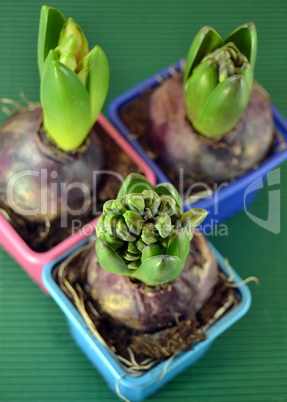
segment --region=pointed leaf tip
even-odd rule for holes
[[[42,77],[42,72],[44,65],[45,60],[48,54],[51,49],[55,49],[58,44],[58,41],[61,30],[65,21],[65,17],[61,12],[54,8],[44,5],[41,9],[40,15],[38,37],[38,48],[37,52],[38,62],[38,66],[41,79]]]
[[[256,60],[257,52],[257,34],[256,27],[254,22],[249,22],[238,27],[224,40],[224,44],[229,42],[233,42],[237,46],[241,53],[246,56],[253,69],[254,69]]]
[[[109,84],[109,65],[108,60],[104,52],[100,46],[95,46],[88,54],[83,61],[83,68],[88,68],[89,72],[87,78],[86,87],[90,97],[91,117],[92,115],[93,122],[95,122],[101,110],[106,98],[108,92]]]
[[[185,71],[184,78],[185,83],[191,74],[193,69],[198,65],[205,56],[213,51],[217,48],[221,46],[223,42],[221,36],[212,27],[206,26],[201,29],[195,37],[191,45],[187,55]]]

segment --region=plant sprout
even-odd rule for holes
[[[103,208],[103,213],[98,222],[96,228],[97,237],[96,244],[96,251],[100,265],[107,271],[134,278],[148,285],[153,286],[170,281],[179,275],[190,250],[190,242],[193,236],[195,226],[199,225],[206,217],[207,211],[197,208],[183,213],[181,200],[177,191],[170,183],[160,184],[154,187],[141,175],[133,173],[127,177],[120,190],[116,199],[107,201]]]
[[[253,77],[257,48],[257,35],[254,23],[249,23],[239,27],[224,40],[219,35],[213,28],[206,26],[201,29],[195,38],[190,48],[187,58],[184,80],[184,84],[186,103],[186,113],[194,128],[202,135],[213,138],[220,138],[234,127],[242,115],[246,108],[250,97],[253,84]]]
[[[38,43],[38,64],[41,82],[40,95],[43,112],[43,121],[45,130],[60,148],[65,151],[72,151],[78,148],[84,141],[95,122],[106,98],[109,80],[109,65],[105,54],[99,46],[95,46],[92,50],[88,51],[88,42],[82,30],[72,18],[66,19],[60,11],[44,5],[41,10]]]

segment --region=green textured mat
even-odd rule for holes
[[[275,235],[259,227],[243,213],[227,221],[228,237],[213,236],[212,241],[243,278],[252,275],[259,276],[261,286],[250,285],[253,297],[252,309],[246,316],[218,339],[204,358],[195,365],[184,372],[156,394],[149,401],[167,400],[232,402],[251,401],[287,401],[287,276],[286,272],[287,248],[287,163],[281,167],[281,184],[274,187],[281,191],[280,234]],[[111,67],[110,91],[106,104],[119,93],[185,55],[192,37],[202,25],[210,24],[224,35],[240,24],[252,20],[256,22],[259,38],[256,78],[271,93],[274,103],[287,116],[286,94],[287,90],[286,68],[287,62],[287,27],[286,23],[287,5],[286,1],[263,2],[258,0],[237,2],[233,1],[169,1],[150,0],[142,2],[128,0],[67,2],[63,1],[52,1],[49,5],[57,7],[67,16],[73,16],[83,28],[91,44],[100,44],[108,55]],[[64,317],[52,299],[42,294],[17,265],[4,251],[0,250],[0,401],[116,401],[117,397],[109,391],[104,381],[77,347],[70,336]],[[19,98],[19,89],[23,89],[29,100],[37,101],[39,84],[36,60],[37,31],[41,1],[0,1],[0,97]],[[254,215],[267,220],[268,202],[268,193],[266,188],[257,198],[250,210]]]

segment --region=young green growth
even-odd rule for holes
[[[96,228],[97,237],[96,244],[96,251],[100,265],[107,271],[135,278],[148,285],[153,286],[170,281],[179,275],[182,269],[190,250],[190,242],[193,236],[195,226],[199,225],[205,218],[208,213],[204,210],[196,208],[187,212],[183,213],[181,200],[177,191],[170,183],[163,184],[153,187],[143,176],[134,173],[127,177],[120,190],[116,200],[110,200],[105,203],[103,209],[103,214],[98,221]]]
[[[213,28],[207,26],[202,28],[195,38],[191,46],[187,57],[184,81],[187,115],[194,128],[201,134],[213,138],[220,138],[234,127],[247,107],[253,84],[253,72],[255,64],[257,45],[256,27],[252,22],[239,27],[224,40],[219,35]]]
[[[106,98],[109,80],[109,65],[105,54],[99,46],[95,46],[90,52],[88,48],[88,42],[82,30],[72,18],[66,19],[58,10],[44,5],[41,10],[38,40],[38,64],[41,82],[40,97],[43,110],[44,129],[63,151],[71,151],[77,149],[84,141],[95,122]]]

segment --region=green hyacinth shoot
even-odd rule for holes
[[[248,104],[253,84],[253,73],[255,64],[257,48],[257,35],[254,23],[248,23],[239,27],[224,40],[220,36],[213,28],[206,26],[202,28],[196,36],[187,55],[184,83],[187,116],[195,129],[202,135],[213,138],[220,138],[234,127],[244,112]]]
[[[38,40],[38,64],[41,82],[40,95],[43,112],[43,118],[45,130],[61,149],[65,151],[72,151],[78,148],[84,141],[99,115],[107,94],[109,81],[109,65],[105,54],[102,49],[97,45],[89,52],[87,40],[82,30],[72,18],[66,19],[63,14],[54,8],[43,6],[41,10]]]
[[[182,269],[190,250],[190,242],[193,236],[195,226],[199,225],[206,217],[207,211],[197,208],[183,213],[181,200],[177,191],[170,183],[160,184],[154,187],[142,175],[133,173],[128,176],[122,186],[116,199],[107,201],[104,205],[102,215],[99,219],[96,228],[97,237],[96,244],[96,251],[100,265],[108,271],[125,276],[134,278],[148,285],[153,286],[170,281],[179,275]]]

